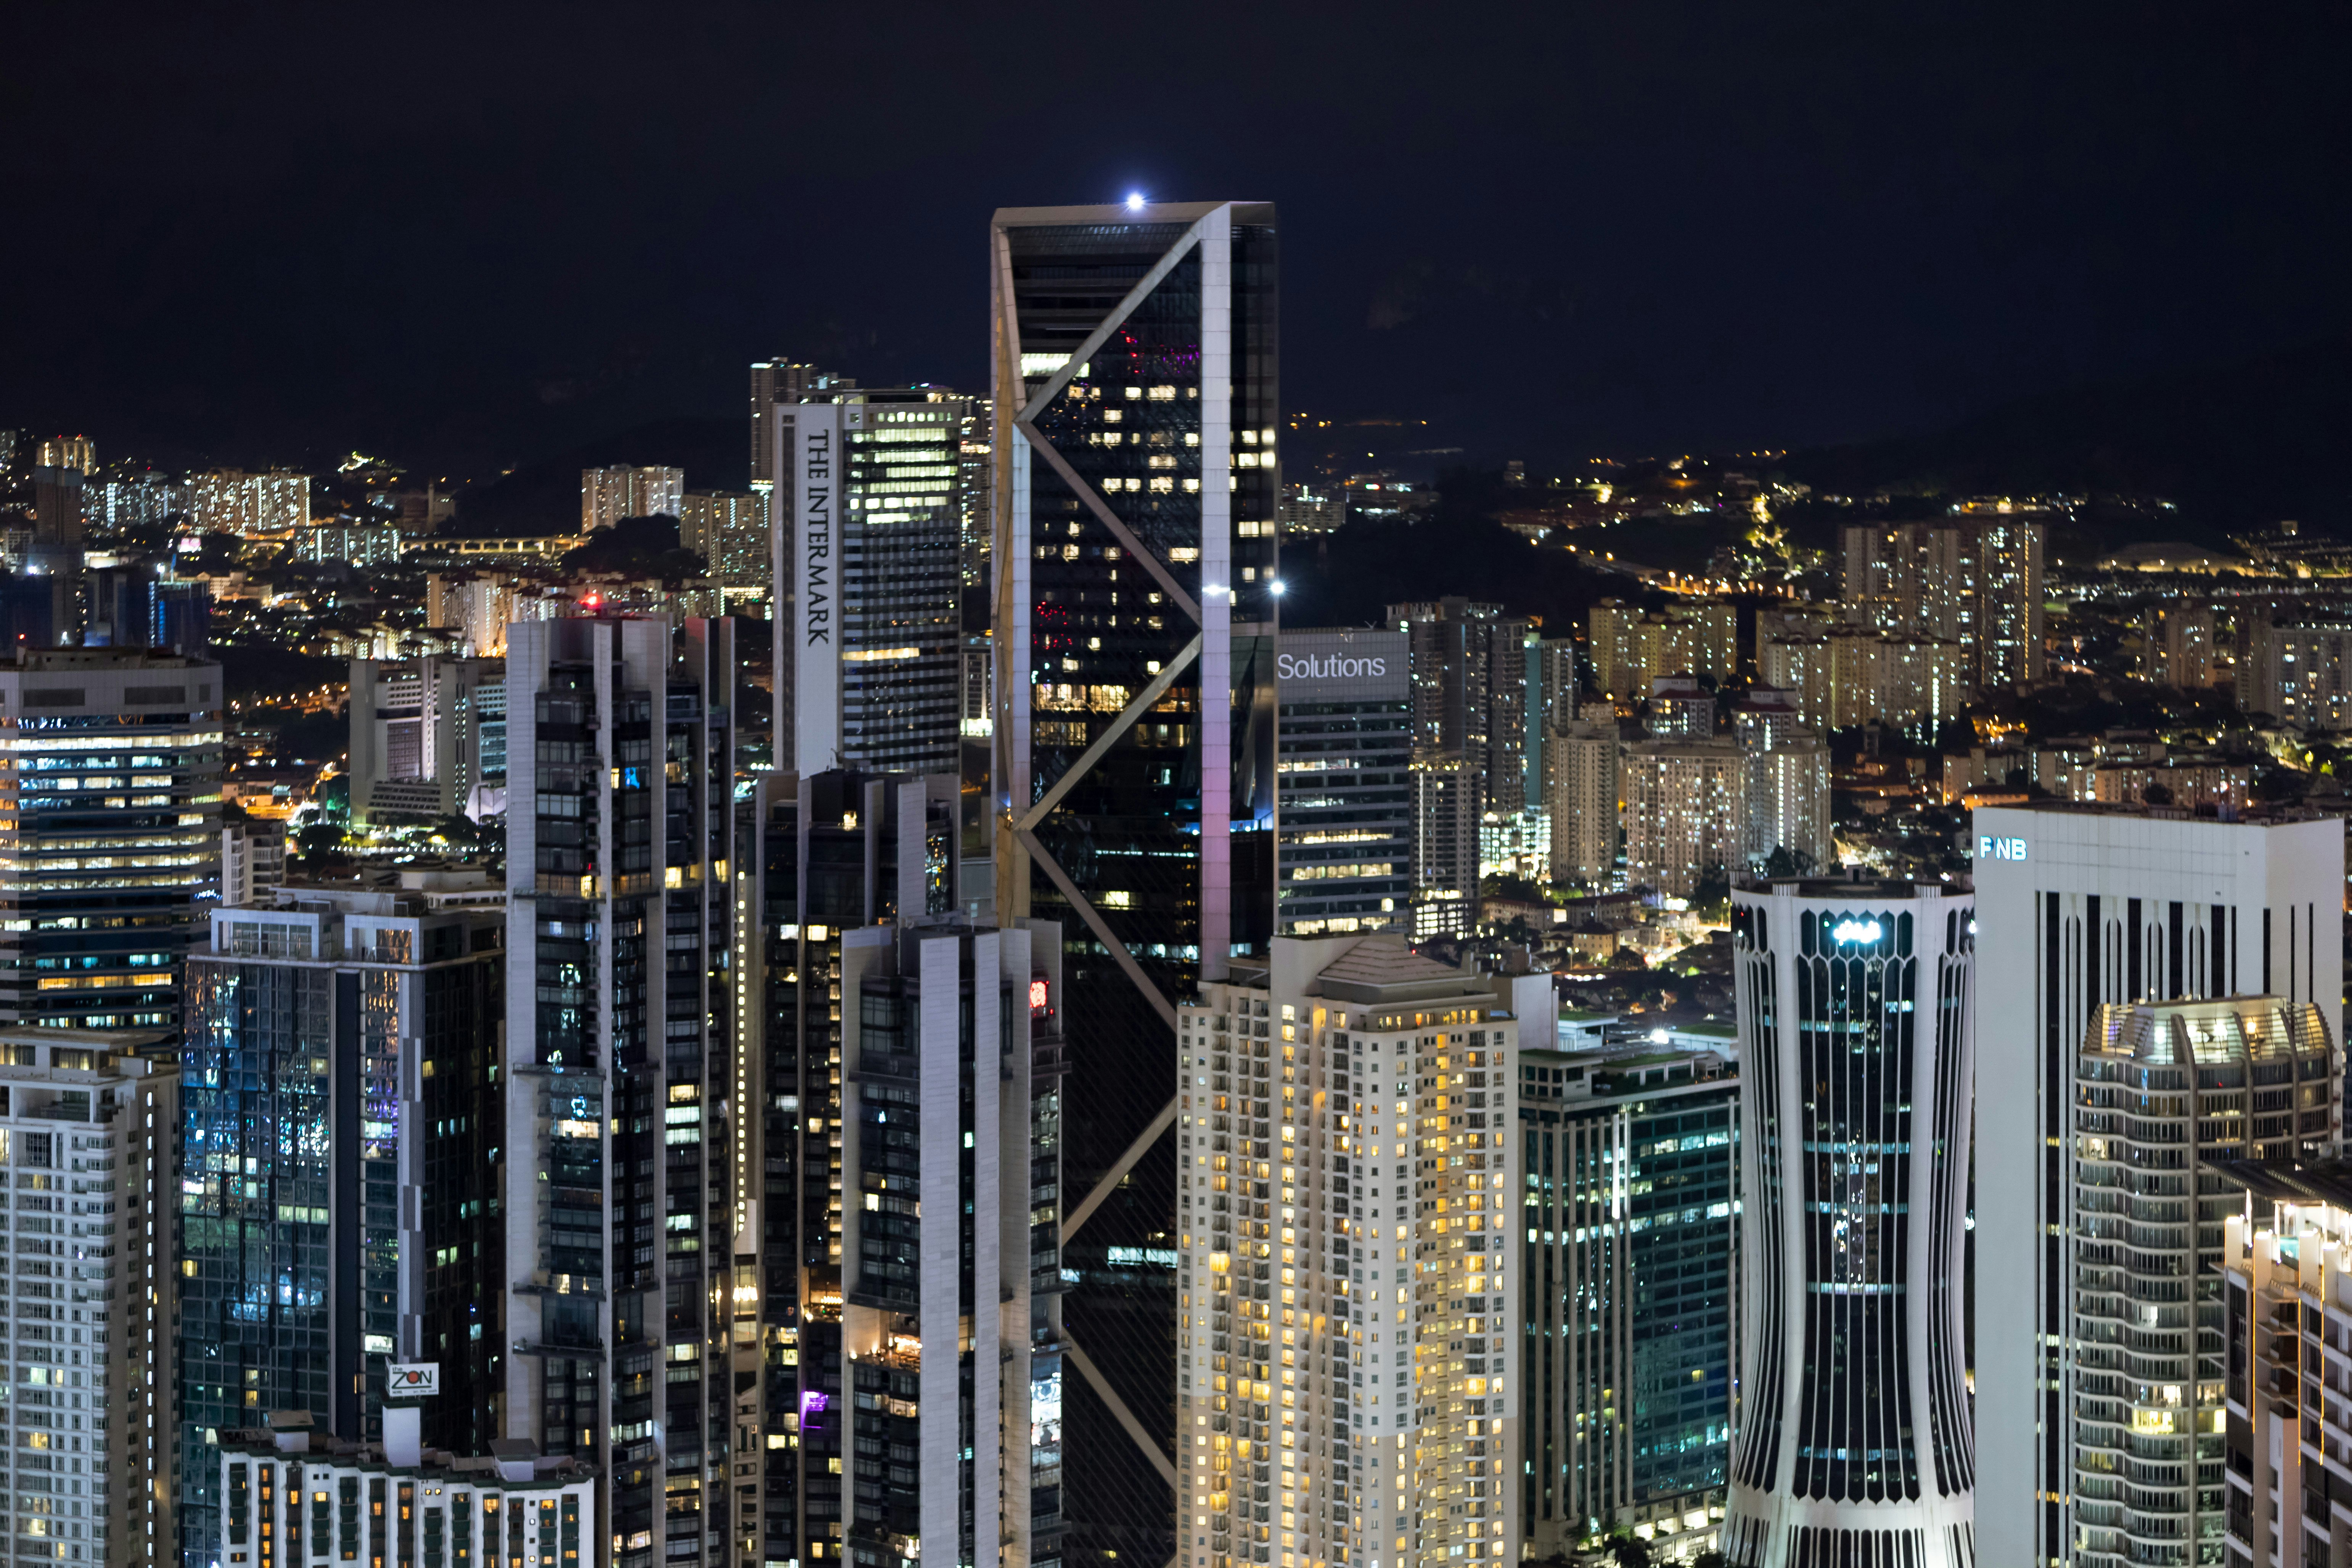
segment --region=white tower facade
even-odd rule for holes
[[[2003,978],[1986,996],[1980,1036],[1989,1106],[1977,1153],[1978,1257],[2000,1261],[1976,1275],[1975,1341],[1985,1563],[2046,1565],[2074,1559],[2075,1531],[2069,1506],[2075,1403],[2074,1167],[2069,1158],[2076,1053],[2101,1004],[2259,995],[2316,1005],[2332,1019],[2342,1004],[2343,824],[2291,811],[2225,819],[2194,816],[2187,809],[2053,803],[1975,813],[1975,880],[1985,971]]]
[[[1889,1568],[1972,1568],[1974,1455],[1964,1362],[1962,1300],[1972,1085],[1973,900],[1937,884],[1789,878],[1736,889],[1733,927],[1742,1079],[1743,1417],[1733,1462],[1724,1552],[1738,1568],[1805,1568],[1830,1563]]]

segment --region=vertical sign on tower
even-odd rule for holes
[[[793,622],[794,759],[803,774],[838,765],[839,679],[842,630],[839,505],[845,487],[841,481],[846,455],[841,405],[802,405],[793,436]]]

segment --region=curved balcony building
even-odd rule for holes
[[[1973,1443],[1963,1364],[1962,1283],[1972,1078],[1973,897],[1940,885],[1784,878],[1736,891],[1733,924],[1741,1065],[1743,1225],[1743,1415],[1734,1455],[1723,1550],[1738,1568],[1969,1568],[1973,1563]]]
[[[2326,1152],[2336,1087],[2329,1031],[2318,1006],[2272,995],[2103,1005],[2095,1008],[2076,1060],[2073,1194],[2074,1381],[2073,1463],[2074,1562],[2081,1568],[2223,1562],[2226,1437],[2223,1304],[2220,1294],[2226,1220],[2242,1206],[2238,1185],[2207,1166],[2210,1161],[2313,1161]]]

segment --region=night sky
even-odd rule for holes
[[[1284,401],[1324,416],[1429,419],[1432,440],[1552,468],[1590,456],[1815,443],[1930,426],[2017,394],[2298,345],[2347,326],[2347,123],[2344,14],[2290,6],[1637,4],[1605,6],[1097,5],[480,6],[70,5],[12,13],[1,153],[12,193],[0,425],[92,433],[103,453],[256,465],[360,448],[472,473],[667,415],[740,416],[746,361],[783,353],[861,377],[982,385],[986,359],[985,227],[993,206],[1152,197],[1274,199],[1284,221]]]

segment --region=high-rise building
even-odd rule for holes
[[[1418,750],[1461,754],[1479,795],[1477,810],[1510,813],[1540,802],[1528,795],[1528,781],[1539,762],[1530,751],[1530,715],[1540,724],[1540,643],[1524,618],[1504,616],[1501,606],[1450,597],[1439,601],[1390,605],[1384,620],[1411,637],[1413,689],[1412,741]]]
[[[761,498],[752,491],[692,490],[683,493],[679,516],[682,547],[704,557],[711,581],[723,589],[767,592],[772,585],[771,551]]]
[[[2010,983],[1986,992],[1979,1010],[1981,1080],[2002,1086],[2000,1113],[1982,1120],[1975,1158],[1978,1256],[2002,1261],[1975,1276],[1975,1390],[1980,1468],[1980,1562],[2037,1564],[2071,1560],[2079,1544],[2071,1511],[2076,1375],[2074,1112],[2075,1057],[2100,1005],[2260,995],[2333,1011],[2342,1005],[2342,824],[2290,811],[2223,819],[2193,817],[2185,808],[2048,805],[1979,808],[1974,815],[1974,877],[1983,965]]]
[[[194,531],[226,533],[245,537],[293,535],[310,523],[310,476],[284,470],[259,472],[223,469],[192,475],[188,505],[190,528]]]
[[[1776,636],[1759,642],[1759,665],[1763,680],[1792,693],[1801,721],[1819,733],[1878,721],[1895,724],[1924,742],[1933,742],[1945,722],[1963,716],[1975,686],[1961,643],[1898,631],[1882,632],[1860,626],[1834,626],[1806,636]]]
[[[1828,749],[1814,733],[1799,722],[1794,693],[1766,686],[1751,686],[1733,715],[1735,731],[1747,759],[1746,862],[1751,867],[1769,860],[1776,850],[1786,851],[1801,869],[1829,866],[1835,858],[1831,814],[1831,768]]]
[[[508,625],[517,618],[530,618],[518,615],[515,579],[491,575],[431,574],[426,578],[426,626],[455,632],[459,658],[497,659],[504,658]]]
[[[1726,1558],[1743,1568],[1859,1563],[1948,1568],[2026,1561],[1980,1552],[1972,1542],[1975,1466],[1963,1322],[1973,1083],[1971,900],[1937,884],[1789,878],[1736,888],[1732,925],[1741,1086],[1741,1412],[1724,1535]]]
[[[2148,608],[2141,629],[2144,645],[2143,669],[2150,681],[2192,690],[2210,687],[2228,667],[2221,655],[2213,606],[2208,604],[2160,603]]]
[[[97,472],[94,442],[86,436],[59,436],[45,439],[39,445],[37,466],[73,469],[86,476]]]
[[[2352,726],[2352,622],[2336,618],[2304,618],[2293,624],[2264,626],[2265,650],[2258,667],[2263,673],[2262,684],[2253,695],[2252,710],[2271,714],[2283,722],[2312,730],[2333,731]]]
[[[46,625],[34,625],[34,636],[25,640],[37,646],[71,646],[80,644],[89,619],[88,582],[84,547],[85,525],[84,476],[79,468],[44,465],[34,469],[33,526],[25,556],[24,571],[27,580],[17,586],[22,595],[47,599]],[[43,619],[37,613],[30,618],[37,623]]]
[[[1521,1410],[1530,1290],[1518,1245],[1525,1164],[1515,1071],[1525,1029],[1549,1047],[1555,1004],[1548,973],[1505,982],[1416,957],[1399,936],[1275,940],[1268,960],[1242,961],[1180,1008],[1179,1254],[1175,1562],[1199,1568],[1261,1563],[1442,1565],[1517,1561],[1520,1554]]]
[[[2010,510],[2005,505],[1993,510],[1965,509],[1952,516],[1917,522],[1853,524],[1842,529],[1843,596],[1850,619],[1883,631],[1903,631],[1960,644],[1968,679],[1979,687],[2011,687],[2039,677],[2043,670],[2042,574],[2047,513]]]
[[[739,893],[732,879],[734,622],[575,618],[514,626],[507,662],[510,752],[532,770],[530,808],[508,813],[507,1043],[500,1162],[505,1346],[499,1410],[508,1436],[601,1468],[606,1479],[590,1541],[614,1543],[610,1568],[744,1563],[730,1471],[748,1419],[734,1389],[756,1370],[761,1347],[733,1312],[740,1259],[751,1258],[735,1108],[758,1104],[733,1007]]]
[[[1460,752],[1417,749],[1410,754],[1412,934],[1418,940],[1440,937],[1462,938],[1474,933],[1479,924],[1481,828],[1477,784],[1471,764]]]
[[[966,589],[985,588],[990,579],[992,546],[992,506],[994,496],[994,417],[990,398],[973,398],[964,417],[958,457],[958,500],[960,524],[960,584]]]
[[[750,365],[750,483],[763,535],[773,524],[772,500],[777,477],[778,448],[772,416],[775,405],[796,404],[806,397],[837,388],[854,388],[856,381],[824,372],[815,365],[780,358]]]
[[[1135,1094],[1124,1067],[1148,1041],[1173,1037],[1176,1002],[1270,940],[1275,927],[1275,619],[1278,489],[1277,222],[1271,205],[1229,202],[1000,210],[992,226],[995,702],[991,784],[999,925],[1049,917],[1066,931],[1065,1029],[1074,1051],[1066,1162],[1074,1193],[1065,1267],[1078,1276],[1066,1315],[1098,1376],[1067,1387],[1066,1488],[1073,1549],[1163,1563],[1175,1552],[1169,1458],[1175,1270],[1164,1261],[1176,1222],[1174,1172],[1166,1152],[1176,1105]]]
[[[251,819],[228,823],[221,832],[219,901],[225,906],[247,905],[267,900],[285,880],[285,832],[282,825],[268,825]]]
[[[355,1562],[407,1551],[414,1562],[576,1563],[611,1560],[593,1535],[599,1480],[593,1468],[570,1456],[541,1457],[523,1444],[505,1444],[494,1457],[452,1454],[396,1432],[367,1444],[317,1431],[308,1411],[269,1412],[266,1424],[222,1430],[216,1467],[206,1484],[226,1501],[216,1531],[205,1545],[210,1562],[226,1563]]]
[[[1747,758],[1735,741],[1654,740],[1637,742],[1623,749],[1619,765],[1627,883],[1655,889],[1667,897],[1690,898],[1711,870],[1729,875],[1746,863],[1748,784]]]
[[[1290,483],[1284,486],[1278,508],[1278,521],[1285,535],[1336,533],[1347,521],[1346,496],[1335,488],[1320,483]]]
[[[491,816],[504,809],[508,758],[505,668],[501,659],[427,656],[407,660],[353,659],[350,665],[348,769],[353,821],[363,825],[430,821],[456,815]]]
[[[176,1155],[179,1075],[165,1033],[0,1027],[0,1166],[10,1173],[16,1240],[12,1279],[0,1284],[14,1327],[16,1374],[3,1419],[15,1429],[0,1439],[0,1480],[18,1554],[42,1561],[163,1568],[173,1563],[184,1498],[175,1445],[176,1399],[172,1373],[183,1343],[175,1238],[182,1199]]]
[[[1712,739],[1717,732],[1717,704],[1715,693],[1695,677],[1685,675],[1654,677],[1649,688],[1647,730],[1654,737],[1704,741]]]
[[[2342,1335],[2336,1308],[2352,1287],[2352,1170],[2333,1158],[2325,1162],[2221,1161],[2200,1168],[2200,1176],[2218,1177],[2240,1194],[2220,1231],[2216,1289],[2222,1329],[2215,1335],[2200,1334],[2200,1351],[2215,1365],[2226,1412],[2215,1426],[2227,1457],[2212,1468],[2210,1489],[2221,1491],[2227,1534],[2226,1552],[2207,1559],[2242,1568],[2303,1568],[2334,1562],[2352,1525],[2352,1500],[2336,1495],[2336,1454],[2352,1446],[2352,1411],[2326,1380]],[[2151,1385],[2146,1427],[2168,1434],[2186,1431],[2188,1388]],[[2168,1532],[2150,1551],[2179,1552],[2178,1532]],[[2199,1489],[2209,1486],[2200,1464]]]
[[[830,392],[774,411],[771,427],[789,449],[781,465],[793,478],[786,495],[773,503],[774,760],[778,768],[957,773],[960,767],[961,601],[957,473],[968,401],[923,388]]]
[[[1382,630],[1283,630],[1277,658],[1280,791],[1277,920],[1285,935],[1309,936],[1409,929],[1411,905],[1410,648],[1403,634]]]
[[[171,1029],[179,1024],[181,956],[198,933],[197,900],[217,890],[223,734],[220,667],[212,663],[131,651],[21,648],[13,663],[0,664],[0,752],[11,770],[1,779],[0,882],[0,1023],[92,1029]]]
[[[1522,1531],[1532,1557],[1565,1556],[1622,1529],[1638,1534],[1669,1563],[1717,1545],[1726,1504],[1738,1366],[1739,1086],[1727,1053],[1644,1042],[1562,1051],[1526,1042],[1516,1057],[1524,1189],[1526,1331],[1518,1391],[1526,1467],[1520,1498]]]
[[[739,1074],[764,1087],[738,1147],[757,1228],[754,1267],[739,1262],[737,1309],[754,1303],[760,1345],[778,1346],[736,1398],[754,1415],[741,1450],[761,1455],[756,1489],[736,1482],[747,1562],[880,1560],[926,1535],[969,1558],[974,1541],[1020,1542],[1023,1562],[1058,1562],[1061,1504],[1060,1151],[1065,1049],[1058,1025],[1061,943],[1050,926],[998,932],[962,921],[957,883],[958,782],[952,777],[836,773],[762,775],[742,825],[758,923],[740,1008],[763,1025],[740,1047]]]
[[[217,1562],[220,1498],[212,1434],[251,1421],[251,1411],[301,1411],[350,1442],[379,1437],[388,1363],[436,1364],[442,1396],[430,1407],[428,1435],[436,1446],[478,1455],[503,1433],[505,1232],[502,1226],[504,913],[485,894],[290,889],[264,902],[215,909],[206,942],[189,955],[182,1059],[184,1176],[178,1434],[188,1568]]]
[[[1554,728],[1545,738],[1544,754],[1550,832],[1550,877],[1555,883],[1606,886],[1614,879],[1619,850],[1621,741],[1613,716],[1602,722],[1572,721]]]
[[[2071,1562],[2084,1568],[2121,1568],[2146,1561],[2152,1548],[2189,1563],[2225,1562],[2224,1309],[2217,1285],[2224,1261],[2223,1224],[2239,1205],[2235,1189],[2209,1162],[2315,1160],[2331,1148],[2331,1107],[2337,1101],[2336,1043],[2318,1006],[2243,994],[2224,1000],[2101,1005],[2095,1010],[2074,1068],[2074,1200],[2068,1227],[2074,1241],[2074,1414],[2071,1488],[2075,1523]]]
[[[1701,600],[1680,601],[1668,612],[1649,612],[1611,599],[1594,605],[1587,616],[1595,683],[1604,695],[1622,701],[1639,701],[1648,694],[1651,681],[1668,674],[1709,675],[1722,682],[1739,673],[1737,605]]]
[[[582,470],[581,532],[584,534],[609,528],[624,519],[661,515],[678,519],[684,510],[685,476],[683,468],[659,466],[613,466]]]
[[[1578,719],[1581,685],[1577,642],[1572,637],[1540,639],[1535,695],[1529,705],[1530,715],[1541,724],[1561,726]]]

